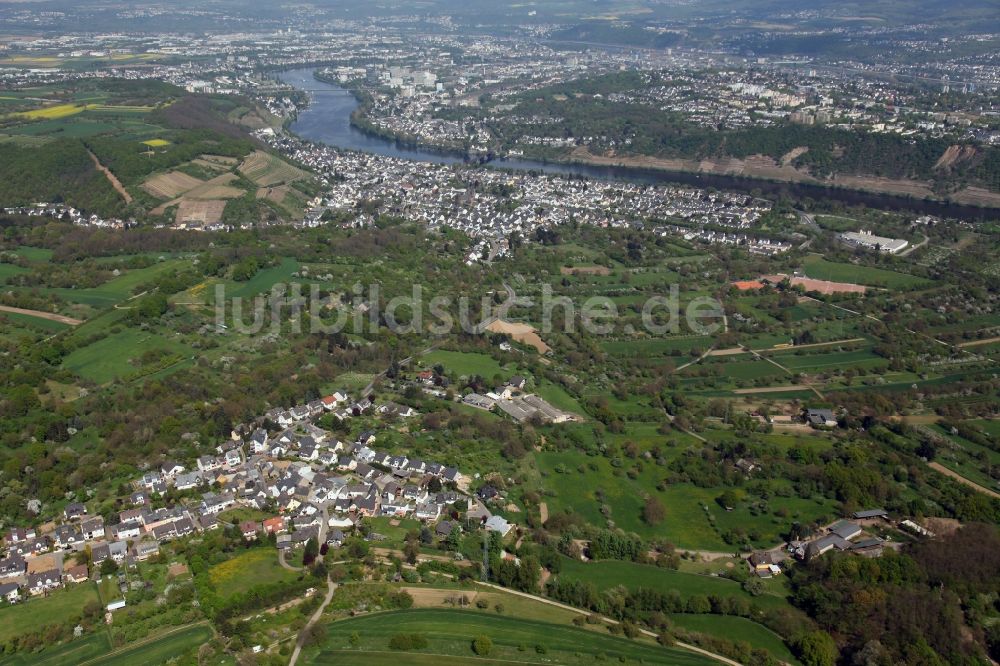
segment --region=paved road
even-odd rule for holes
[[[312,627],[320,618],[323,612],[332,599],[332,598],[339,585],[328,578],[328,591],[323,601],[311,617],[300,633],[289,662],[289,666],[294,666],[298,659],[302,648],[309,631]]]
[[[926,245],[929,241],[929,237],[924,233],[924,239],[919,243],[908,248],[897,255],[898,256],[903,257],[907,256],[916,250]]]
[[[285,558],[286,550],[278,550],[278,556],[279,562],[282,567],[289,570],[298,572],[302,570],[302,567],[296,567],[288,564]]]
[[[503,286],[507,294],[507,298],[501,303],[497,307],[494,314],[485,319],[475,326],[475,332],[482,333],[492,324],[497,321],[505,319],[510,309],[515,303],[517,296],[515,291],[508,282],[503,282]]]

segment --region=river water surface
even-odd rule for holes
[[[746,192],[756,191],[770,198],[786,197],[798,201],[808,198],[819,200],[832,200],[848,205],[863,205],[882,209],[911,211],[916,213],[975,220],[1000,218],[1000,209],[971,206],[800,183],[788,183],[736,176],[669,171],[650,169],[574,164],[564,164],[512,158],[498,158],[487,163],[488,167],[649,184],[680,184],[703,188],[709,187]],[[360,104],[350,91],[339,86],[314,79],[313,67],[280,72],[279,78],[286,83],[310,93],[310,105],[299,112],[289,129],[300,137],[340,148],[367,152],[390,157],[443,164],[460,164],[468,160],[463,156],[408,145],[362,131],[351,124],[351,114]]]

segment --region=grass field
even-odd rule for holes
[[[670,619],[677,627],[732,641],[749,643],[753,647],[765,650],[781,661],[795,664],[799,663],[779,636],[762,625],[745,618],[740,617],[688,614],[671,614]]]
[[[496,374],[506,378],[507,374],[517,374],[514,369],[506,370],[493,358],[485,354],[440,350],[435,350],[419,358],[422,365],[428,368],[438,364],[442,364],[447,372],[453,372],[460,376],[467,376],[478,375],[488,380]]]
[[[151,641],[123,649],[99,658],[86,662],[86,666],[131,666],[140,664],[144,666],[156,666],[176,659],[189,650],[196,648],[210,640],[213,635],[212,629],[205,625],[195,625],[178,630]]]
[[[87,346],[75,350],[64,359],[63,366],[94,382],[102,384],[118,378],[125,378],[140,370],[140,365],[129,361],[135,361],[146,351],[151,349],[162,350],[190,356],[191,349],[182,344],[159,335],[135,329],[126,329]]]
[[[164,147],[172,144],[170,142],[163,139],[152,139],[141,142],[145,145],[153,148],[160,147]]]
[[[616,526],[649,538],[665,538],[683,548],[724,551],[735,550],[734,546],[726,544],[721,535],[727,531],[739,529],[753,535],[752,540],[757,546],[773,546],[781,541],[781,534],[793,520],[811,522],[818,517],[832,515],[831,501],[779,496],[773,492],[769,504],[769,513],[752,514],[748,506],[740,506],[731,511],[723,511],[714,500],[725,488],[703,488],[685,483],[668,484],[663,490],[656,489],[662,477],[653,466],[647,466],[633,479],[612,466],[608,459],[573,451],[559,452],[546,451],[536,454],[536,462],[543,476],[542,486],[553,493],[547,500],[550,515],[557,511],[572,510],[592,524],[601,525],[607,521],[601,512],[601,505],[609,505]],[[641,519],[644,497],[648,494],[658,496],[667,508],[666,517],[660,525],[650,526]],[[715,526],[709,521],[709,514],[715,519]],[[775,514],[779,511],[786,513],[783,518]]]
[[[209,577],[213,586],[223,599],[245,590],[252,586],[293,580],[297,578],[298,574],[281,567],[277,555],[277,551],[272,548],[263,547],[251,549],[231,559],[209,568]]]
[[[681,337],[655,338],[611,341],[600,343],[606,353],[617,356],[628,357],[668,356],[675,351],[679,351],[685,354],[693,348],[706,349],[712,344],[712,338],[705,336],[685,336]],[[691,360],[683,356],[677,356],[678,364]]]
[[[809,278],[839,282],[846,282],[893,289],[903,289],[930,284],[928,280],[918,277],[898,272],[864,266],[859,266],[847,263],[830,262],[818,255],[810,255],[804,259],[804,271]]]
[[[327,637],[321,649],[304,654],[304,663],[321,664],[390,664],[493,663],[538,663],[577,664],[608,660],[635,661],[652,664],[670,664],[676,666],[714,664],[713,660],[675,648],[663,648],[647,642],[638,642],[571,627],[530,621],[506,616],[468,610],[426,609],[373,614],[333,623],[327,626]],[[428,639],[428,647],[419,651],[391,651],[388,647],[389,638],[398,633],[421,634]],[[487,659],[475,657],[471,649],[472,639],[480,635],[491,637],[494,646]],[[356,631],[360,639],[357,648],[351,648],[350,637]]]
[[[51,249],[45,248],[26,246],[20,246],[15,251],[17,255],[26,259],[31,262],[40,263],[50,262],[53,252]]]
[[[70,302],[83,304],[101,308],[109,307],[122,302],[131,297],[138,287],[153,280],[168,271],[188,265],[186,261],[181,259],[169,259],[144,268],[128,270],[121,275],[95,288],[81,289],[57,288],[39,290],[53,293]]]
[[[56,333],[71,327],[70,325],[57,321],[21,313],[0,312],[0,320],[4,320],[28,326],[52,333]]]
[[[38,652],[30,653],[19,653],[0,660],[0,666],[74,666],[102,656],[110,652],[111,648],[110,640],[106,631],[100,630],[95,633],[74,640],[64,644],[50,647]]]
[[[292,274],[298,271],[299,263],[293,258],[284,258],[279,265],[261,270],[249,280],[245,282],[234,282],[227,285],[226,297],[249,297],[269,291],[276,283],[292,281]]]
[[[764,594],[754,598],[737,583],[724,578],[683,572],[624,561],[602,561],[586,563],[566,558],[562,560],[562,569],[559,575],[565,578],[592,582],[601,591],[621,585],[633,589],[641,587],[662,592],[677,591],[685,598],[694,595],[716,595],[722,597],[736,597],[746,599],[761,608],[787,607],[787,603],[782,597],[775,594]]]
[[[63,624],[82,615],[82,610],[87,601],[98,600],[96,586],[89,582],[71,586],[55,591],[48,597],[27,599],[24,603],[13,606],[4,604],[0,609],[0,644],[25,632],[36,631],[47,624],[56,623]]]
[[[4,263],[0,263],[0,283],[4,283],[8,278],[28,272],[28,269],[16,265]]]

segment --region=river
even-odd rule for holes
[[[488,167],[649,184],[677,184],[747,192],[756,191],[770,198],[786,197],[798,201],[809,198],[816,200],[831,200],[851,206],[860,205],[882,209],[910,211],[916,213],[971,220],[1000,219],[1000,209],[979,207],[801,183],[789,183],[737,176],[593,165],[555,163],[513,158],[497,158],[487,163]],[[310,91],[310,105],[299,112],[289,129],[302,138],[345,149],[361,151],[397,158],[445,164],[460,164],[468,161],[464,156],[407,145],[362,131],[351,124],[351,114],[360,104],[350,91],[336,85],[316,80],[313,67],[280,72],[279,79],[297,88]]]

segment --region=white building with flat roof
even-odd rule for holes
[[[861,230],[858,232],[847,232],[840,234],[840,239],[847,244],[871,250],[878,250],[884,253],[891,254],[897,254],[908,246],[908,241],[904,239],[896,239],[878,236],[874,235],[871,231]]]

